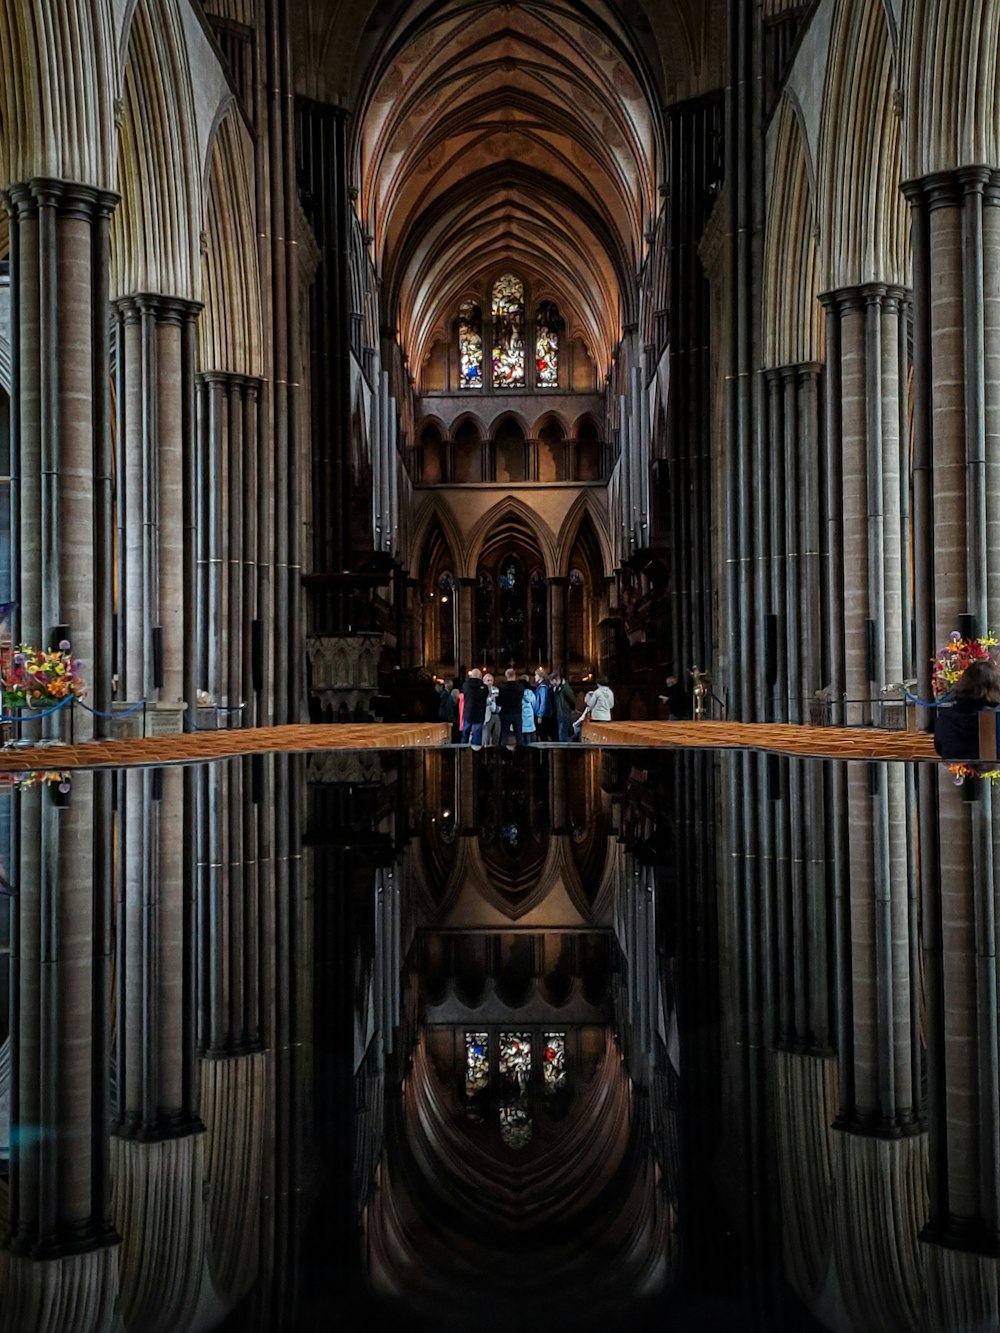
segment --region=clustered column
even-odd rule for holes
[[[927,176],[903,187],[911,203],[914,275],[914,561],[916,652],[921,694],[929,692],[929,660],[967,614],[980,634],[1000,621],[1000,453],[996,447],[1000,415],[1000,314],[991,276],[1000,264],[1000,169],[972,166]],[[962,800],[946,773],[919,773],[920,865],[928,1036],[928,1093],[930,1124],[930,1219],[925,1235],[953,1247],[995,1250],[1000,1241],[1000,1082],[998,1040],[994,847],[1000,813],[994,811],[987,783],[976,800]]]
[[[37,179],[10,187],[3,196],[10,218],[12,372],[12,468],[15,637],[48,648],[54,627],[67,625],[75,654],[91,666],[91,702],[108,712],[111,698],[111,515],[107,333],[108,221],[117,196],[71,182]],[[11,1124],[32,1129],[13,1148],[10,1169],[10,1250],[35,1260],[77,1254],[112,1243],[107,1143],[109,1018],[107,1004],[110,899],[111,777],[81,774],[75,779],[72,803],[61,809],[38,786],[17,796],[13,877],[20,892],[11,943]],[[81,717],[78,726],[87,734],[91,724]]]

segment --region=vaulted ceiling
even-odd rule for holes
[[[300,91],[353,109],[356,203],[383,286],[383,321],[394,324],[412,365],[419,365],[436,338],[446,337],[460,300],[485,293],[492,278],[513,269],[528,282],[531,300],[556,299],[572,335],[583,339],[601,367],[607,366],[624,324],[635,317],[638,277],[660,202],[663,162],[663,102],[720,85],[723,22],[719,0],[532,0],[503,4],[470,0],[303,0],[297,56]]]

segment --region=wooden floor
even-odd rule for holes
[[[254,753],[378,749],[440,746],[448,742],[449,727],[441,723],[304,725],[199,732],[173,736],[0,750],[0,771],[57,770],[85,767],[154,766],[216,759]],[[795,755],[852,759],[926,760],[935,758],[932,739],[928,734],[863,729],[772,724],[705,722],[589,722],[585,727],[585,741],[607,747],[658,748],[754,749]]]

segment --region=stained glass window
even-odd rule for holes
[[[549,1094],[559,1091],[566,1083],[565,1032],[546,1032],[544,1036],[545,1044],[543,1066],[544,1091]]]
[[[459,325],[458,332],[460,363],[460,388],[478,388],[482,386],[483,355],[482,324],[482,311],[478,305],[470,301],[465,301],[459,308]]]
[[[489,1043],[488,1034],[484,1032],[465,1032],[466,1068],[465,1088],[466,1096],[472,1098],[485,1091],[489,1081]]]
[[[531,1068],[531,1037],[529,1033],[514,1032],[502,1033],[500,1035],[499,1058],[499,1071],[508,1088],[520,1093],[526,1090],[530,1078]]]
[[[493,387],[521,388],[525,386],[524,303],[523,281],[509,273],[502,276],[494,285],[492,303],[493,325]]]
[[[500,588],[506,591],[513,591],[517,583],[517,566],[512,562],[501,568],[498,578],[498,583]]]
[[[538,308],[536,322],[536,382],[539,388],[558,387],[559,317],[558,307],[551,301],[543,301]]]

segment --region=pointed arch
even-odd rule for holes
[[[42,176],[70,180],[108,190],[115,189],[115,102],[119,89],[118,36],[125,26],[123,6],[113,0],[36,0],[32,3],[0,5],[0,187]]]
[[[426,565],[436,524],[440,529],[444,542],[451,554],[455,576],[461,576],[463,572],[461,568],[464,542],[457,523],[448,505],[440,496],[435,494],[420,514],[414,527],[410,565],[411,570],[419,571]]]
[[[185,25],[175,0],[138,0],[132,21],[124,80],[122,121],[118,149],[118,187],[122,200],[111,221],[111,297],[139,293],[159,293],[194,301],[201,300],[200,222],[202,218],[203,161]]]
[[[834,21],[822,106],[818,162],[821,171],[817,183],[822,250],[822,285],[827,291],[876,280],[909,286],[909,210],[900,188],[902,173],[900,121],[895,109],[892,51],[885,10],[880,0],[853,0],[838,7]]]
[[[232,102],[215,130],[210,149],[205,194],[205,228],[206,248],[202,268],[203,311],[198,322],[199,361],[202,368],[259,377],[263,374],[261,290],[257,248],[253,148],[248,131]]]
[[[469,535],[465,569],[466,576],[474,577],[483,549],[493,530],[503,524],[523,531],[525,535],[534,541],[542,555],[545,575],[549,577],[554,574],[557,566],[555,546],[552,532],[533,509],[515,496],[505,496],[479,519]]]
[[[968,0],[914,0],[903,8],[903,30],[900,41],[903,66],[898,84],[904,93],[906,112],[906,178],[912,179],[964,165],[1000,163],[1000,8],[994,4],[970,4]]]
[[[591,494],[585,491],[578,496],[568,511],[560,528],[556,549],[555,574],[564,577],[568,576],[572,554],[582,530],[589,523],[597,549],[601,566],[600,572],[602,577],[607,577],[613,567],[611,544],[604,515],[596,505]]]
[[[767,218],[764,248],[763,317],[764,367],[797,364],[821,359],[823,339],[822,310],[817,298],[819,293],[819,248],[817,242],[815,205],[807,161],[804,135],[797,106],[785,95],[780,107],[768,195]]]

